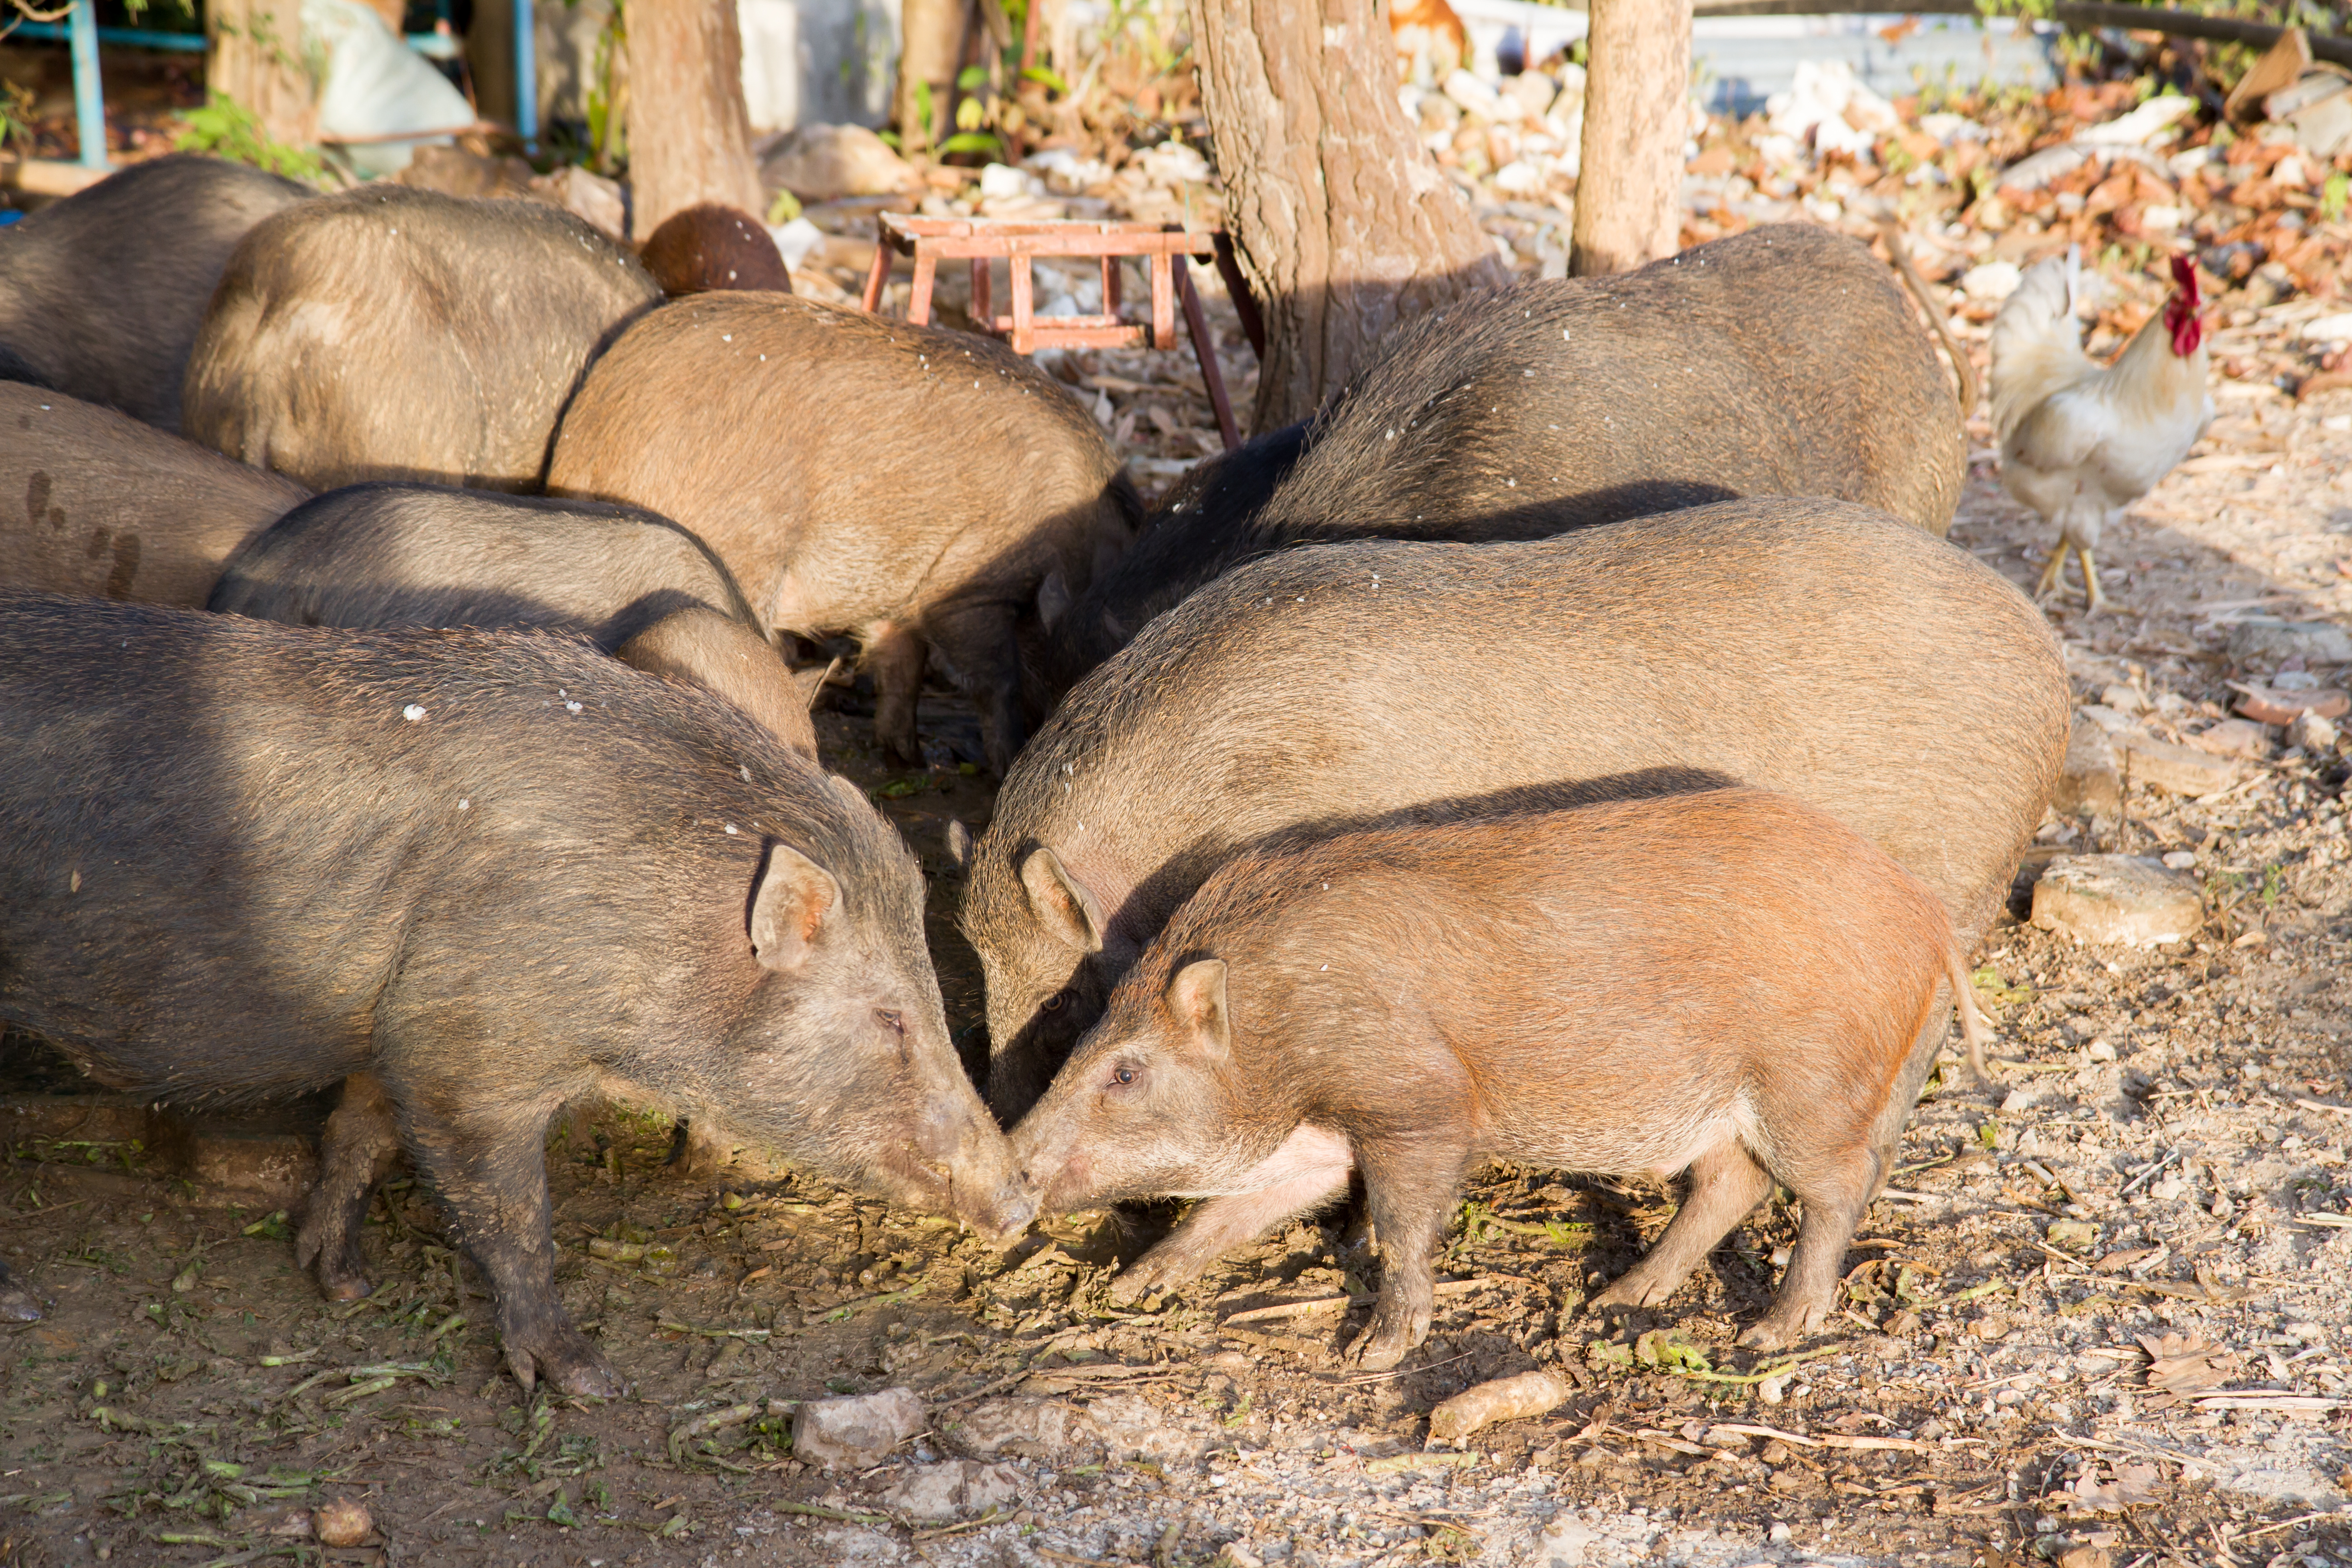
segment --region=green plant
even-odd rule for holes
[[[217,90],[210,92],[205,106],[184,112],[178,117],[185,128],[173,142],[177,150],[209,153],[312,184],[322,184],[328,178],[326,165],[316,152],[271,140],[253,112]]]
[[[2339,170],[2330,174],[2323,184],[2319,210],[2324,221],[2339,222],[2345,216],[2348,202],[2352,202],[2352,175]]]

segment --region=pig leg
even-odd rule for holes
[[[1426,1338],[1433,1312],[1433,1259],[1470,1162],[1466,1142],[1451,1146],[1424,1142],[1404,1146],[1367,1145],[1361,1152],[1369,1209],[1381,1256],[1381,1283],[1371,1321],[1347,1352],[1370,1371],[1391,1369]]]
[[[554,1106],[409,1102],[413,1157],[449,1206],[467,1250],[492,1285],[508,1369],[527,1394],[541,1373],[562,1394],[616,1398],[626,1386],[603,1356],[569,1321],[554,1293],[551,1208],[542,1147]]]
[[[928,654],[927,644],[908,626],[885,622],[872,631],[865,644],[863,662],[874,679],[877,700],[875,731],[877,741],[891,762],[908,766],[921,766],[922,758],[916,725],[917,703]]]
[[[1736,1139],[1727,1139],[1691,1163],[1689,1192],[1667,1229],[1640,1263],[1590,1302],[1592,1309],[1653,1307],[1665,1302],[1715,1247],[1770,1193],[1771,1176]]]
[[[297,1237],[298,1265],[312,1269],[323,1293],[331,1300],[358,1300],[370,1293],[361,1232],[372,1192],[396,1163],[402,1146],[394,1105],[381,1082],[371,1073],[358,1072],[345,1079],[336,1110],[330,1116],[322,1136],[318,1180],[305,1205]]]
[[[1117,1277],[1111,1291],[1118,1300],[1133,1300],[1155,1288],[1180,1283],[1196,1277],[1213,1261],[1288,1219],[1318,1209],[1346,1192],[1353,1166],[1348,1141],[1340,1133],[1302,1123],[1266,1159],[1234,1181],[1238,1191],[1213,1197],[1199,1205],[1168,1237]]]
[[[1737,1342],[1742,1346],[1766,1350],[1783,1348],[1819,1327],[1833,1306],[1844,1256],[1877,1183],[1883,1161],[1858,1142],[1850,1153],[1822,1157],[1801,1171],[1785,1171],[1782,1176],[1803,1204],[1803,1215],[1791,1259],[1770,1310]]]
[[[924,630],[978,710],[987,763],[1000,779],[1007,774],[1013,758],[1028,737],[1021,702],[1021,664],[1013,609],[999,604],[982,604],[939,610],[928,616]]]

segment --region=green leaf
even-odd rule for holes
[[[980,153],[993,156],[1001,153],[1002,146],[996,135],[984,132],[962,132],[945,140],[938,150],[943,154],[966,153]]]
[[[1067,96],[1071,90],[1066,79],[1057,73],[1047,68],[1040,66],[1032,66],[1021,71],[1023,79],[1040,83],[1056,93]]]
[[[803,206],[798,197],[789,190],[780,190],[768,208],[765,220],[769,226],[775,226],[788,224],[802,216]]]
[[[963,68],[956,79],[959,89],[965,92],[973,91],[986,84],[988,73],[984,66],[975,64]]]
[[[1633,1349],[1633,1359],[1643,1365],[1664,1371],[1685,1370],[1703,1373],[1713,1371],[1712,1365],[1702,1348],[1689,1342],[1681,1330],[1653,1330],[1640,1335]]]

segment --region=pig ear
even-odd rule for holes
[[[1091,954],[1102,951],[1107,922],[1099,903],[1093,893],[1071,873],[1052,849],[1041,847],[1032,851],[1020,866],[1020,876],[1033,910],[1051,934],[1068,947]]]
[[[945,833],[946,847],[951,862],[959,870],[969,871],[971,861],[973,841],[971,832],[959,818],[950,818]]]
[[[1202,959],[1185,965],[1176,973],[1166,993],[1167,1003],[1196,1047],[1213,1059],[1223,1059],[1231,1054],[1226,999],[1227,965],[1220,959]]]
[[[1072,597],[1064,573],[1057,567],[1050,570],[1039,585],[1036,595],[1036,606],[1041,623],[1046,630],[1051,631],[1072,605]]]
[[[768,862],[752,899],[748,930],[758,963],[778,973],[793,973],[803,965],[821,930],[838,911],[843,901],[840,886],[829,871],[781,841],[772,846]]]

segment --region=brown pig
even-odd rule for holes
[[[1139,509],[1105,434],[1051,376],[1001,345],[964,333],[911,325],[774,293],[716,291],[678,300],[630,324],[596,363],[565,415],[548,471],[550,493],[615,500],[653,510],[693,531],[726,561],[768,626],[806,636],[854,633],[876,679],[877,740],[900,762],[919,763],[915,703],[928,658],[935,656],[978,705],[989,764],[1002,775],[1026,737],[1019,628],[1045,623],[1129,542]]]
[[[1383,1267],[1378,1303],[1355,1352],[1368,1367],[1391,1367],[1428,1333],[1434,1254],[1466,1174],[1490,1159],[1611,1173],[1690,1174],[1688,1196],[1653,1250],[1593,1304],[1660,1305],[1780,1181],[1804,1204],[1795,1254],[1771,1308],[1740,1342],[1776,1349],[1816,1329],[1832,1308],[1845,1248],[1868,1203],[1890,1173],[1906,1114],[1906,1065],[1958,1004],[1973,1047],[1980,1033],[1948,918],[1936,895],[1876,847],[1825,814],[1786,796],[1735,787],[1338,837],[1230,859],[1181,907],[1111,993],[1108,1011],[1014,1134],[1014,1161],[1043,1207],[1059,1211],[1160,1194],[1208,1200],[1118,1279],[1122,1297],[1186,1279],[1274,1225],[1339,1197],[1360,1169]]]
[[[308,498],[310,491],[280,476],[237,462],[119,413],[36,386],[0,381],[0,586],[195,608],[203,607],[225,563],[239,546]]]
[[[322,489],[369,479],[416,480],[523,492],[539,489],[554,426],[593,355],[620,324],[660,298],[656,285],[632,255],[576,216],[538,202],[464,199],[380,182],[300,204],[253,227],[230,259],[188,360],[181,420],[190,438]]]

